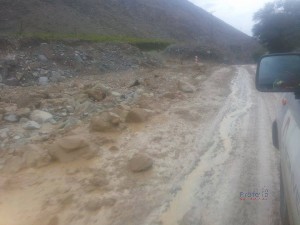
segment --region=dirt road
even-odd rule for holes
[[[208,73],[200,71],[200,66],[171,64],[164,68],[148,72],[145,76],[143,98],[136,97],[140,107],[151,109],[155,114],[149,121],[139,124],[124,124],[124,129],[109,133],[89,132],[88,120],[83,120],[80,126],[61,136],[80,137],[96,153],[92,157],[65,162],[54,161],[41,168],[25,168],[16,173],[0,172],[0,225],[77,225],[90,224],[113,225],[216,225],[220,224],[237,225],[279,225],[279,155],[277,150],[272,147],[271,138],[271,123],[274,118],[279,97],[275,95],[258,93],[254,87],[254,66],[218,66]],[[138,173],[134,173],[128,169],[128,162],[135,153],[145,153],[154,161],[151,169]],[[176,90],[178,78],[193,85],[195,91],[183,92]],[[123,74],[117,77],[109,76],[111,86],[115,85],[116,81],[126,83],[123,79],[127,74]],[[33,142],[45,151],[52,142],[62,137],[56,135],[54,139],[42,144]],[[130,74],[129,79],[138,74]],[[141,92],[139,86],[135,93]],[[128,108],[137,107],[132,104]]]
[[[271,124],[275,115],[278,96],[258,93],[254,88],[254,68],[249,66],[238,66],[236,75],[231,84],[231,93],[203,137],[199,136],[197,143],[198,149],[205,149],[199,159],[199,163],[195,168],[184,180],[179,191],[175,196],[161,216],[162,224],[167,225],[226,224],[245,224],[249,225],[270,224],[279,224],[279,175],[278,152],[271,145]]]

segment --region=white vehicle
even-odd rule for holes
[[[276,119],[273,123],[272,132],[274,146],[280,150],[280,184],[280,209],[282,224],[285,225],[296,225],[300,224],[300,54],[294,53],[288,54],[275,54],[263,56],[258,65],[256,76],[256,87],[259,91],[266,92],[286,92],[282,102],[282,106],[278,111]]]

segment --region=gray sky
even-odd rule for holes
[[[252,18],[254,13],[264,6],[268,2],[272,2],[272,0],[189,0],[189,1],[211,13],[222,20],[247,34],[252,36],[252,31],[251,31],[253,24]]]

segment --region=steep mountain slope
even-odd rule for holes
[[[184,41],[194,41],[206,39],[215,39],[219,41],[220,34],[224,42],[248,41],[249,37],[238,31],[200,8],[185,0],[153,0],[149,1],[145,0],[28,0],[24,1],[18,0],[0,0],[0,33],[33,32],[81,33],[93,33],[107,35],[120,35],[157,38]]]

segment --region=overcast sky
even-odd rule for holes
[[[261,8],[268,2],[272,2],[272,0],[188,0],[196,5],[197,5],[221,19],[231,25],[247,34],[252,36],[252,29],[253,23],[252,19],[255,12]]]

